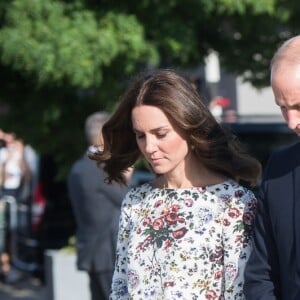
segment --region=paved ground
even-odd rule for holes
[[[4,284],[3,282],[0,282],[0,299],[3,300],[46,300],[45,286],[41,284],[41,283],[38,279],[27,276],[24,277],[24,278],[17,283],[13,285]]]

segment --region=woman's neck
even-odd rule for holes
[[[171,188],[175,189],[182,188],[203,187],[220,183],[227,179],[227,177],[223,175],[210,170],[202,166],[198,166],[194,171],[192,170],[188,173],[184,171],[180,172],[172,172],[163,174],[157,178],[155,185],[161,188]]]

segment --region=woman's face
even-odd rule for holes
[[[155,106],[143,105],[135,107],[132,111],[132,122],[134,131],[136,135],[136,140],[140,150],[153,169],[154,172],[158,174],[164,174],[172,172],[178,169],[184,168],[186,158],[189,152],[189,148],[186,139],[179,129],[172,125],[163,111]]]

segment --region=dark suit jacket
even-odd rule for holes
[[[245,281],[244,290],[247,300],[296,300],[300,300],[300,187],[300,142],[290,147],[280,151],[271,156],[265,170],[258,203],[259,203],[255,226],[255,231],[253,239],[254,246],[253,251],[248,261],[245,273]]]
[[[121,203],[129,188],[122,188],[116,184],[109,185],[104,182],[106,175],[102,169],[97,166],[96,162],[91,160],[85,155],[81,159],[75,162],[69,174],[68,183],[68,190],[74,213],[77,226],[76,238],[77,246],[77,265],[79,270],[94,271],[108,271],[114,270],[115,252]]]

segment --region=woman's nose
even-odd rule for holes
[[[152,137],[148,137],[147,139],[146,137],[145,150],[147,153],[151,153],[155,151],[156,147],[156,144],[153,138]]]

